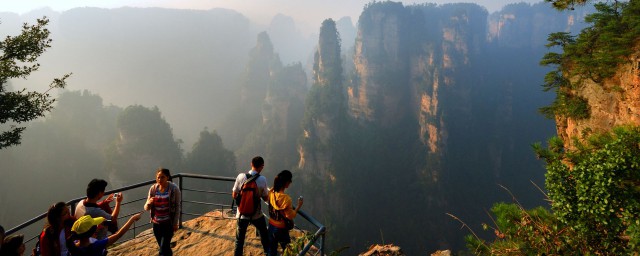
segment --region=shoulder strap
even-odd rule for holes
[[[257,179],[260,175],[258,173],[255,175],[251,175],[251,174],[247,172],[246,174],[245,172],[245,176],[246,178],[242,185],[243,187],[246,183],[247,184]]]
[[[153,185],[151,189],[150,195],[148,196],[155,196],[155,194],[157,191],[157,183]]]
[[[247,174],[247,179],[246,183],[252,182],[253,181],[257,179],[260,175],[261,174],[257,173],[254,175],[250,175],[248,172]]]
[[[149,195],[149,197],[155,197],[156,192],[157,188],[157,183],[153,185],[152,186]],[[152,221],[153,217],[155,214],[155,207],[152,205],[150,205],[150,216],[151,220],[149,221]]]
[[[169,187],[168,192],[169,190],[169,197],[172,205],[174,205],[176,200],[175,196],[175,192],[174,194],[177,184],[176,186],[173,182],[169,183]]]
[[[175,191],[175,187],[176,185],[174,183],[170,182],[169,185],[169,190],[168,188],[169,193],[170,207],[170,212],[175,212],[177,211],[176,206],[176,202]]]

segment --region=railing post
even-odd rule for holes
[[[315,219],[308,215],[303,211],[297,213],[313,225],[319,228],[315,233],[310,241],[308,241],[299,255],[305,255],[314,244],[318,243],[317,239],[323,239],[320,241],[320,251],[323,256],[325,251],[325,235],[326,227]],[[179,178],[178,185],[182,195],[185,191],[194,191],[211,193],[215,193],[215,192],[195,190],[187,188],[185,188],[183,178],[190,178],[216,180],[233,182],[236,179],[232,177],[227,177],[203,175],[195,174],[182,173],[172,176],[172,178]],[[15,233],[45,218],[47,213],[45,212],[34,218],[11,229],[7,230],[7,235]],[[156,183],[155,179],[147,181],[105,192],[105,194],[109,194],[115,192],[127,191]],[[183,211],[183,206],[185,201],[188,203],[202,203],[200,202],[193,202],[188,200],[184,200],[185,196],[182,196],[180,202],[181,206],[179,210],[181,214],[179,221],[179,227],[183,229],[183,214],[190,214]],[[67,205],[71,207],[71,213],[75,214],[75,207],[78,202],[83,200],[87,197],[81,197],[66,202]],[[139,226],[134,223],[133,226],[133,237],[136,238],[139,233],[137,229],[149,224]],[[28,243],[37,238],[37,235],[25,242]],[[231,209],[233,209],[234,202],[232,200]],[[144,200],[144,197],[134,201]],[[221,194],[231,194],[229,193],[218,193]]]
[[[183,205],[183,197],[184,199],[183,192],[183,178],[181,174],[179,177],[179,188],[181,193],[180,204],[180,209],[179,228],[182,229],[183,227],[183,209],[182,211]]]
[[[320,251],[322,256],[326,255],[325,254],[325,233],[323,233],[321,237],[321,246]]]

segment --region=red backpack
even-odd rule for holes
[[[238,206],[237,208],[241,215],[246,216],[253,216],[258,210],[260,203],[259,189],[257,185],[256,180],[259,176],[259,174],[253,175],[253,176],[248,173],[246,175],[247,180],[243,184],[239,193],[236,200]]]

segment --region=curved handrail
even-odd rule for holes
[[[298,214],[315,226],[318,230],[314,234],[312,238],[299,253],[298,255],[304,255],[308,252],[318,239],[321,239],[321,244],[319,250],[320,254],[324,256],[324,242],[326,227],[313,217],[300,210]],[[172,178],[179,178],[179,188],[183,190],[182,182],[182,178],[206,179],[211,180],[229,181],[233,182],[236,178],[229,177],[204,175],[200,174],[183,173],[172,175]],[[47,213],[45,212],[17,226],[6,231],[6,235],[10,235],[43,219],[46,218]],[[157,181],[154,180],[151,180],[142,182],[116,189],[105,191],[105,194],[108,194],[125,191],[153,184]],[[67,205],[73,206],[78,202],[86,198],[87,197],[79,197],[66,202]],[[24,242],[29,242],[38,236],[32,238]],[[181,214],[180,226],[182,226],[182,216]],[[75,209],[71,206],[72,214]]]
[[[298,214],[318,228],[318,229],[311,239],[299,253],[298,255],[300,256],[304,255],[310,250],[312,245],[320,238],[322,237],[321,243],[320,250],[321,255],[324,255],[324,237],[326,229],[326,227],[317,220],[314,218],[308,215],[303,211],[299,209]]]
[[[44,212],[36,217],[29,220],[17,226],[6,231],[6,234],[9,235],[15,233],[15,232],[33,224],[45,218],[46,218],[47,212]],[[154,179],[149,181],[143,182],[128,186],[116,189],[105,191],[105,194],[109,194],[119,192],[125,191],[136,188],[152,184],[156,182]],[[87,197],[80,197],[66,202],[67,205],[74,205],[78,202],[86,198]],[[178,177],[178,175],[174,175],[171,177]],[[76,210],[72,206],[72,211]]]

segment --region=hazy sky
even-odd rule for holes
[[[364,5],[372,0],[0,0],[0,11],[20,13],[21,14],[47,6],[56,11],[62,11],[77,7],[89,6],[93,7],[114,8],[125,6],[136,7],[156,7],[190,9],[199,9],[226,8],[236,10],[260,23],[268,23],[275,14],[281,13],[292,17],[296,20],[305,23],[299,25],[316,27],[326,18],[338,19],[349,15],[355,23]],[[417,3],[435,3],[439,4],[463,2],[473,2],[485,7],[491,12],[497,11],[507,4],[520,2],[537,3],[544,0],[414,0],[401,0],[406,5]]]

